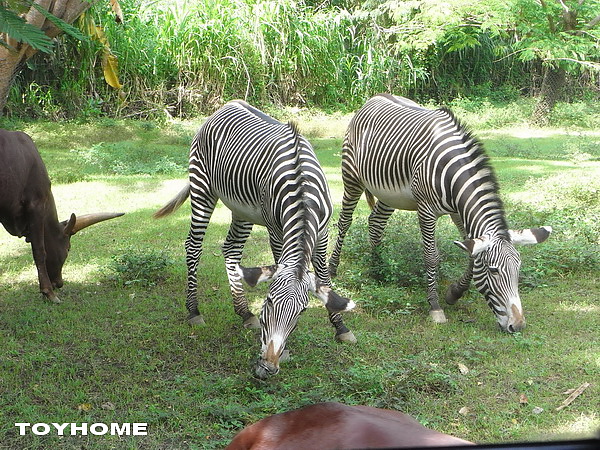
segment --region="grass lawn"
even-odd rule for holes
[[[372,269],[366,241],[368,206],[361,200],[343,252],[335,288],[356,301],[359,307],[344,318],[359,340],[355,346],[335,343],[325,309],[314,298],[288,343],[292,356],[277,376],[265,382],[253,378],[250,367],[259,350],[258,332],[243,329],[232,307],[220,248],[229,226],[229,211],[220,204],[209,226],[199,272],[201,308],[208,325],[193,329],[186,324],[184,242],[189,222],[189,202],[174,215],[157,222],[150,215],[176,194],[185,181],[188,145],[200,122],[153,123],[104,119],[92,124],[34,122],[11,124],[29,133],[38,145],[50,173],[60,218],[99,211],[124,211],[126,216],[88,228],[72,238],[72,250],[63,271],[65,285],[59,292],[62,304],[51,304],[41,298],[29,245],[1,231],[0,241],[0,448],[75,448],[214,449],[224,447],[239,429],[265,416],[325,400],[397,409],[440,431],[481,443],[590,436],[600,428],[600,136],[597,132],[529,129],[524,127],[474,128],[490,153],[499,178],[510,224],[515,227],[551,225],[555,231],[547,243],[522,249],[521,297],[528,325],[524,332],[511,335],[500,332],[490,310],[474,287],[456,306],[444,306],[449,323],[435,326],[428,318],[420,243],[415,214],[396,211],[386,231],[382,267]],[[349,116],[302,116],[299,126],[313,143],[329,179],[336,208],[341,205],[340,146]],[[20,436],[15,422],[77,423],[148,422],[147,436]],[[446,218],[439,221],[438,237],[443,258],[440,286],[444,290],[467,262],[452,242],[458,235]],[[245,250],[245,265],[271,262],[266,231],[256,226]],[[556,411],[571,390],[585,383],[592,383],[569,407]],[[267,288],[247,289],[253,309],[258,313]],[[330,233],[335,237],[336,210]]]

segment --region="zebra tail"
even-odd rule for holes
[[[190,183],[188,182],[184,188],[171,200],[164,206],[160,209],[154,213],[153,217],[156,219],[164,217],[171,214],[175,211],[186,201],[190,194]]]
[[[365,191],[365,196],[368,204],[371,210],[373,210],[375,206],[376,201],[374,197],[370,191],[366,190]]]

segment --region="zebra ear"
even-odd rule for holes
[[[238,265],[238,273],[245,282],[251,287],[255,287],[258,283],[272,280],[276,275],[279,265],[262,266],[258,267],[248,268]]]
[[[517,245],[530,245],[539,243],[543,242],[548,238],[552,231],[552,228],[549,226],[545,226],[538,228],[533,228],[521,230],[509,230],[510,237],[512,242]]]
[[[320,282],[312,272],[308,272],[309,282],[309,288],[312,293],[322,301],[326,308],[330,311],[340,312],[343,311],[350,311],[356,306],[355,302],[347,298],[341,296],[335,292],[334,292],[332,288]]]
[[[488,237],[483,238],[467,239],[463,241],[453,241],[457,246],[465,251],[472,257],[477,255],[488,248],[490,244],[490,241]]]

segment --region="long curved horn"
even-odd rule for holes
[[[76,221],[72,229],[68,234],[72,235],[85,228],[99,222],[115,218],[124,215],[124,213],[96,213],[94,214],[88,214],[76,217]],[[67,232],[66,228],[64,232]]]

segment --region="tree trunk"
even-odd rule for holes
[[[12,46],[15,50],[10,50],[4,47],[0,46],[0,116],[1,116],[7,101],[8,95],[13,81],[27,59],[34,55],[36,51],[28,45],[23,43],[17,42],[9,36],[2,36],[3,39]],[[34,0],[34,2],[65,22],[71,24],[85,11],[90,7],[92,3],[85,0]],[[62,32],[49,21],[38,11],[32,7],[23,18],[26,22],[38,28],[51,38],[55,37]]]
[[[20,62],[24,60],[24,51],[11,52],[7,49],[3,47],[0,47],[0,116],[2,116],[2,112],[5,107],[10,88],[20,66]]]
[[[532,121],[534,124],[544,126],[549,124],[549,116],[561,94],[565,83],[566,73],[564,68],[560,67],[556,68],[549,66],[545,70],[539,97],[532,116]]]

